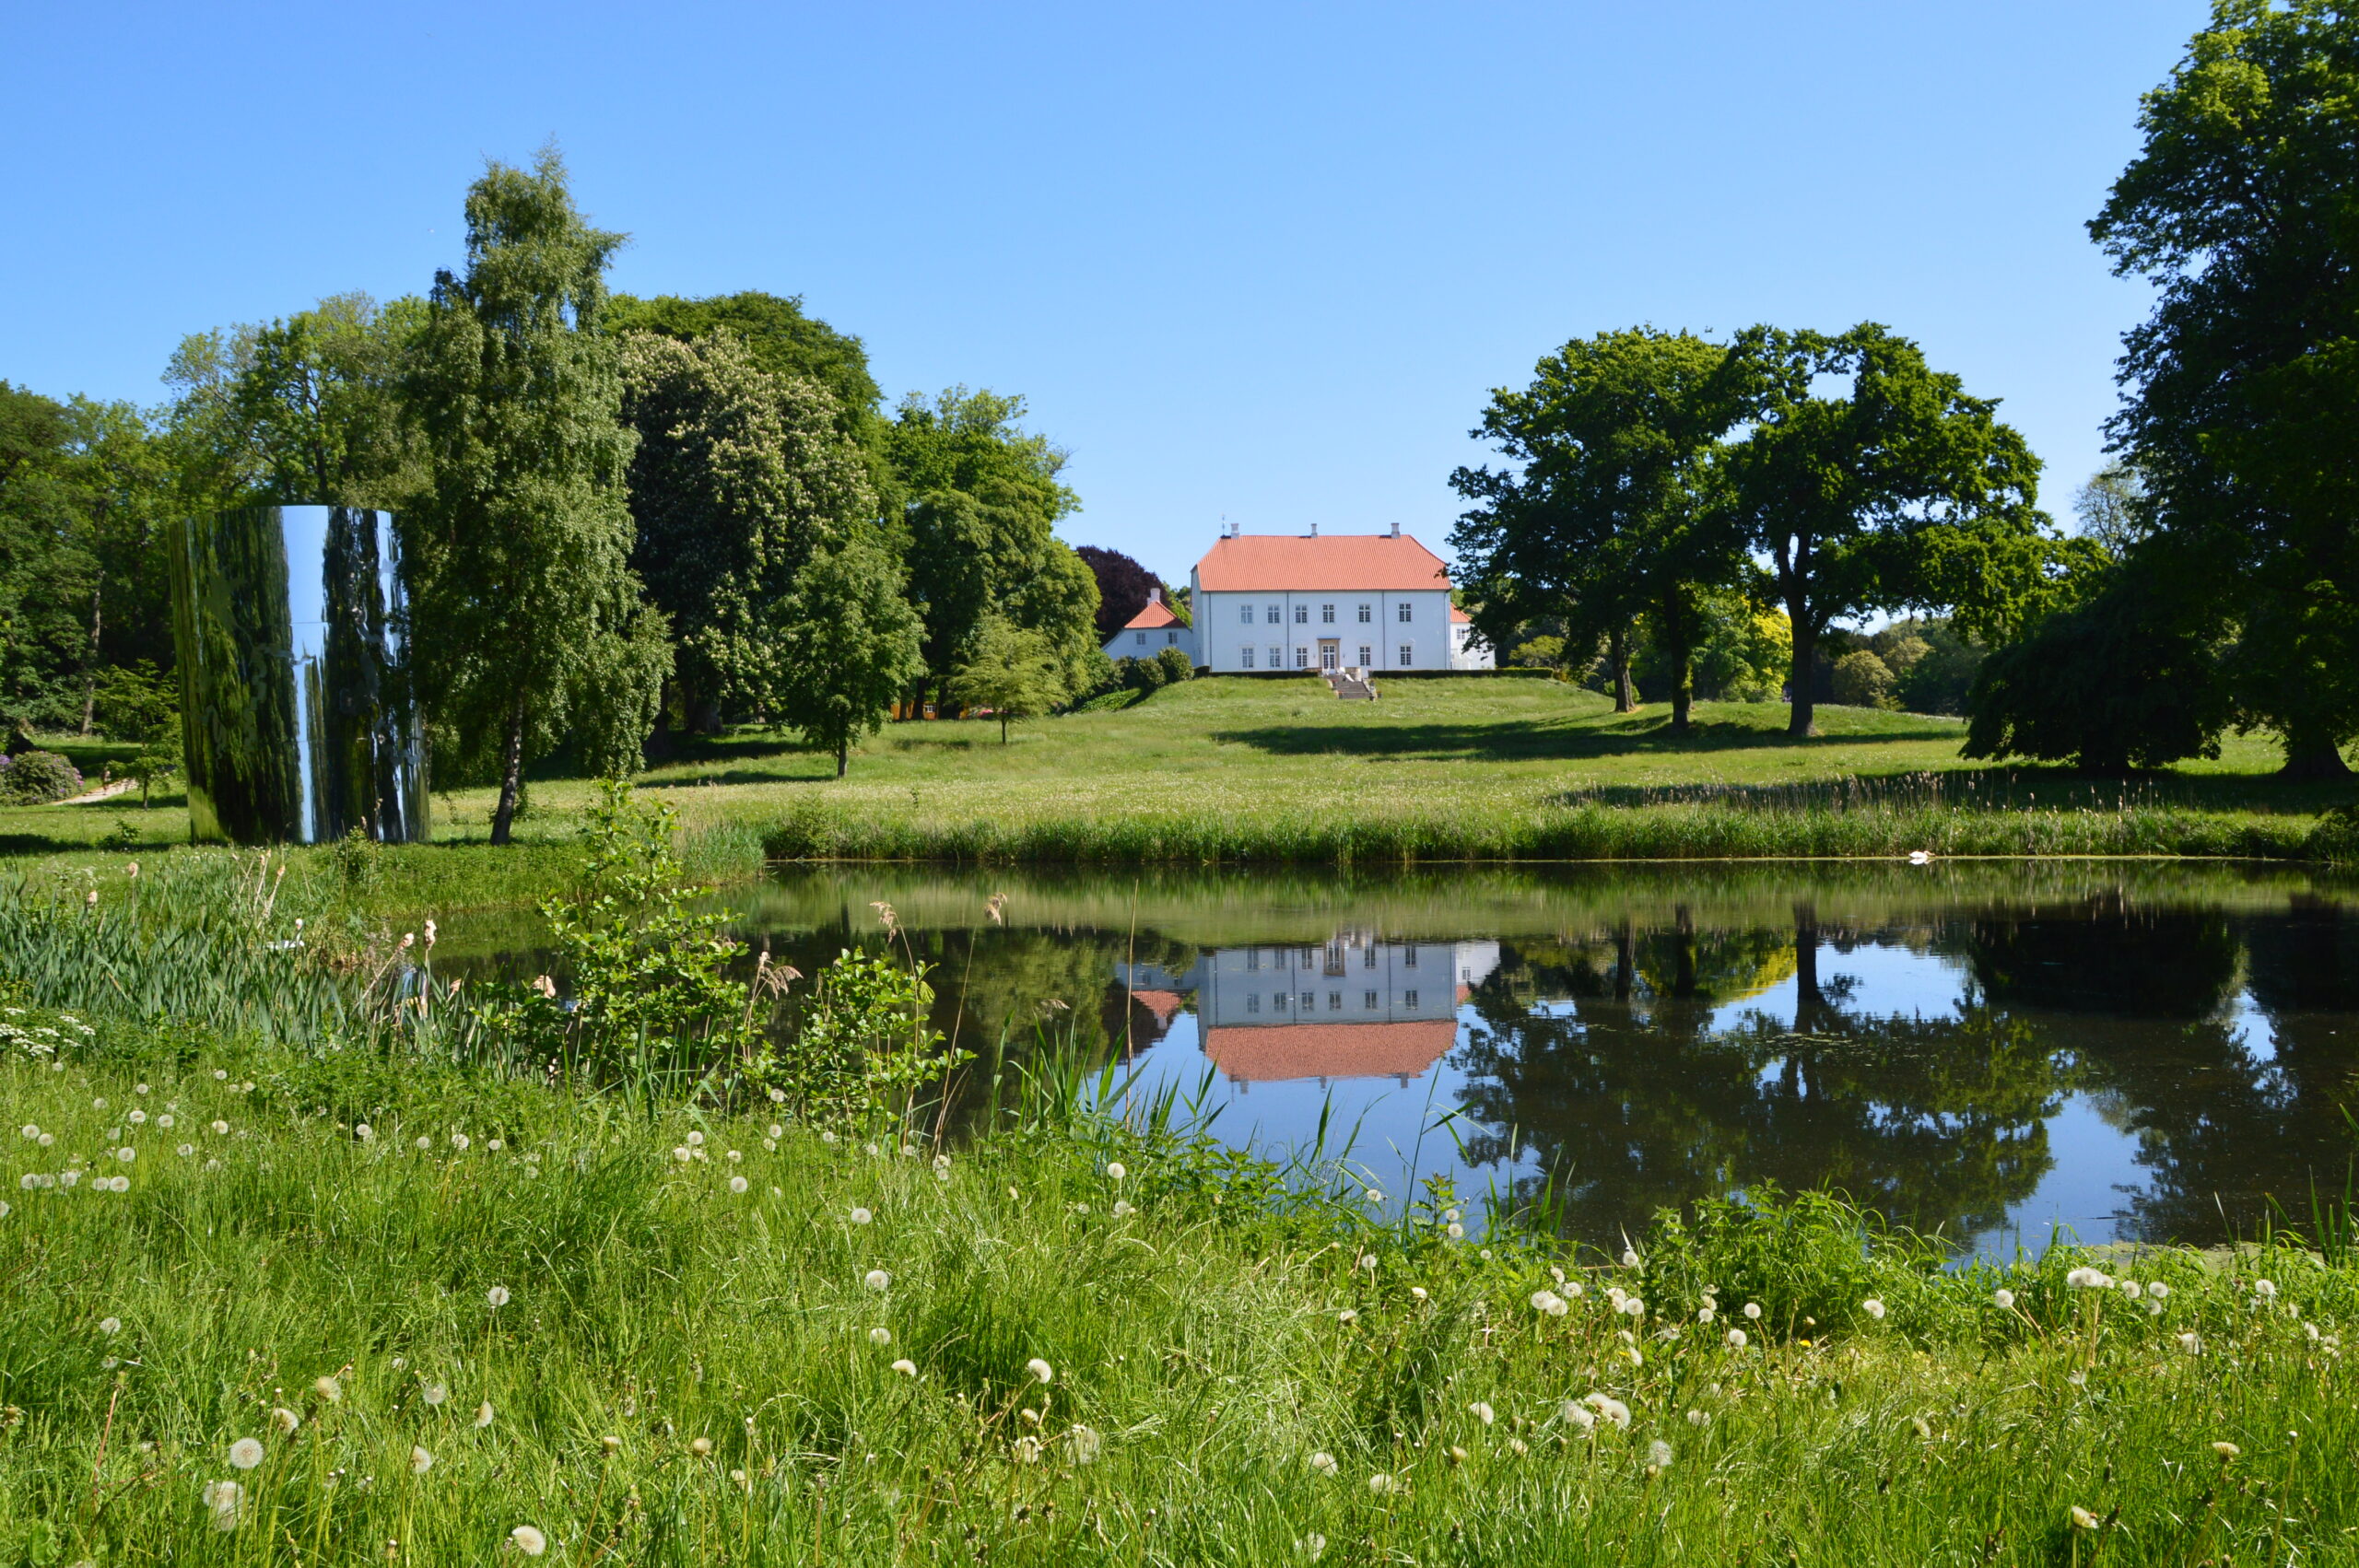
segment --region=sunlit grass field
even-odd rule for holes
[[[1006,745],[991,720],[898,722],[861,745],[846,780],[833,778],[832,760],[777,733],[741,731],[649,769],[641,782],[669,797],[715,867],[749,870],[765,857],[1206,862],[1244,860],[1336,862],[1477,858],[1566,859],[1906,853],[2296,854],[2318,811],[2352,796],[2349,788],[2279,784],[2277,746],[2265,737],[2230,737],[2220,757],[2126,783],[1965,763],[1959,720],[1837,707],[1818,709],[1821,737],[1790,742],[1781,704],[1697,704],[1694,734],[1672,738],[1661,705],[1617,717],[1601,696],[1552,681],[1474,679],[1379,682],[1380,702],[1338,703],[1321,682],[1204,679],[1168,688],[1128,708],[1081,712],[1019,726]],[[183,810],[116,800],[89,806],[0,810],[0,844],[22,853],[94,843],[166,845],[186,836]],[[568,841],[592,784],[552,778],[533,783],[520,839]],[[458,788],[437,795],[436,835],[445,841],[480,840],[489,831],[491,791]]]
[[[2359,1416],[2341,1348],[2359,1276],[2294,1251],[2103,1258],[2107,1283],[2068,1284],[2069,1254],[2015,1270],[1943,1270],[1939,1255],[1891,1240],[1866,1249],[1855,1218],[1820,1202],[1710,1236],[1659,1230],[1627,1265],[1569,1262],[1498,1235],[1451,1236],[1449,1209],[1314,1181],[1289,1198],[1254,1171],[1136,1122],[1016,1126],[959,1149],[769,1127],[767,1117],[633,1108],[430,1069],[396,1072],[185,1039],[163,1060],[0,1068],[9,1125],[0,1249],[0,1562],[339,1562],[950,1563],[2338,1562],[2359,1557]]]

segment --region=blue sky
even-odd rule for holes
[[[186,331],[284,314],[332,291],[417,292],[460,255],[460,195],[487,156],[520,162],[554,135],[593,219],[633,235],[613,281],[633,293],[774,290],[864,339],[887,395],[961,382],[1026,394],[1037,427],[1068,448],[1084,506],[1067,537],[1122,548],[1179,581],[1226,517],[1252,532],[1373,532],[1397,521],[1438,548],[1458,509],[1447,483],[1486,395],[1566,338],[1639,322],[1724,332],[1755,321],[1833,329],[1873,318],[1913,336],[2021,427],[2048,464],[2044,497],[2060,515],[2099,459],[2119,332],[2144,313],[2143,287],[2114,279],[2082,228],[2134,148],[2137,95],[2163,78],[2206,13],[2197,0],[1987,0],[1973,6],[1677,1],[1663,4],[1250,6],[20,6],[0,60],[7,213],[0,252],[0,377],[43,391],[155,401],[165,357]]]

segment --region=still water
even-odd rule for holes
[[[1764,1184],[1832,1188],[1968,1250],[2002,1254],[2064,1237],[2212,1243],[2250,1234],[2275,1211],[2306,1221],[2314,1191],[2341,1195],[2359,1143],[2359,883],[2281,869],[2071,861],[1815,870],[1753,865],[1431,872],[1390,877],[1237,872],[1133,877],[832,868],[724,890],[742,934],[808,973],[842,948],[882,941],[877,904],[890,905],[937,987],[937,1025],[969,1047],[1026,1049],[1044,1022],[1134,1070],[1141,1091],[1177,1084],[1229,1142],[1281,1153],[1325,1135],[1396,1206],[1438,1175],[1467,1199],[1550,1197],[1570,1235],[1614,1246],[1660,1207]],[[478,961],[528,968],[534,954],[481,929]]]

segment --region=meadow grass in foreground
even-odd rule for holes
[[[653,1115],[443,1067],[236,1048],[190,1035],[126,1045],[36,1010],[8,1019],[6,1211],[0,1223],[0,1559],[10,1562],[844,1563],[2332,1562],[2359,1557],[2358,1428],[2340,1341],[2359,1302],[2359,1272],[2283,1248],[2208,1260],[2185,1251],[1966,1270],[1821,1198],[1664,1221],[1626,1259],[1575,1270],[1535,1241],[1454,1235],[1451,1207],[1277,1175],[1149,1122],[1040,1115],[957,1149],[684,1110]],[[64,1042],[67,1066],[26,1059]]]

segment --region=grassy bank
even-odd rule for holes
[[[2285,1250],[2223,1260],[2171,1252],[2102,1262],[2142,1289],[2068,1285],[2077,1257],[1964,1272],[1824,1201],[1651,1236],[1637,1268],[1593,1262],[1561,1284],[1539,1246],[1451,1236],[1434,1208],[1386,1223],[1347,1191],[1273,1189],[1268,1174],[1136,1124],[1034,1121],[942,1154],[684,1110],[656,1116],[435,1070],[385,1073],[212,1044],[165,1060],[7,1066],[9,1211],[0,1226],[0,1556],[10,1562],[478,1562],[517,1557],[516,1527],[540,1532],[553,1561],[645,1562],[1786,1562],[2347,1561],[2359,1515],[2354,1418],[2340,1352],[2359,1275]]]

